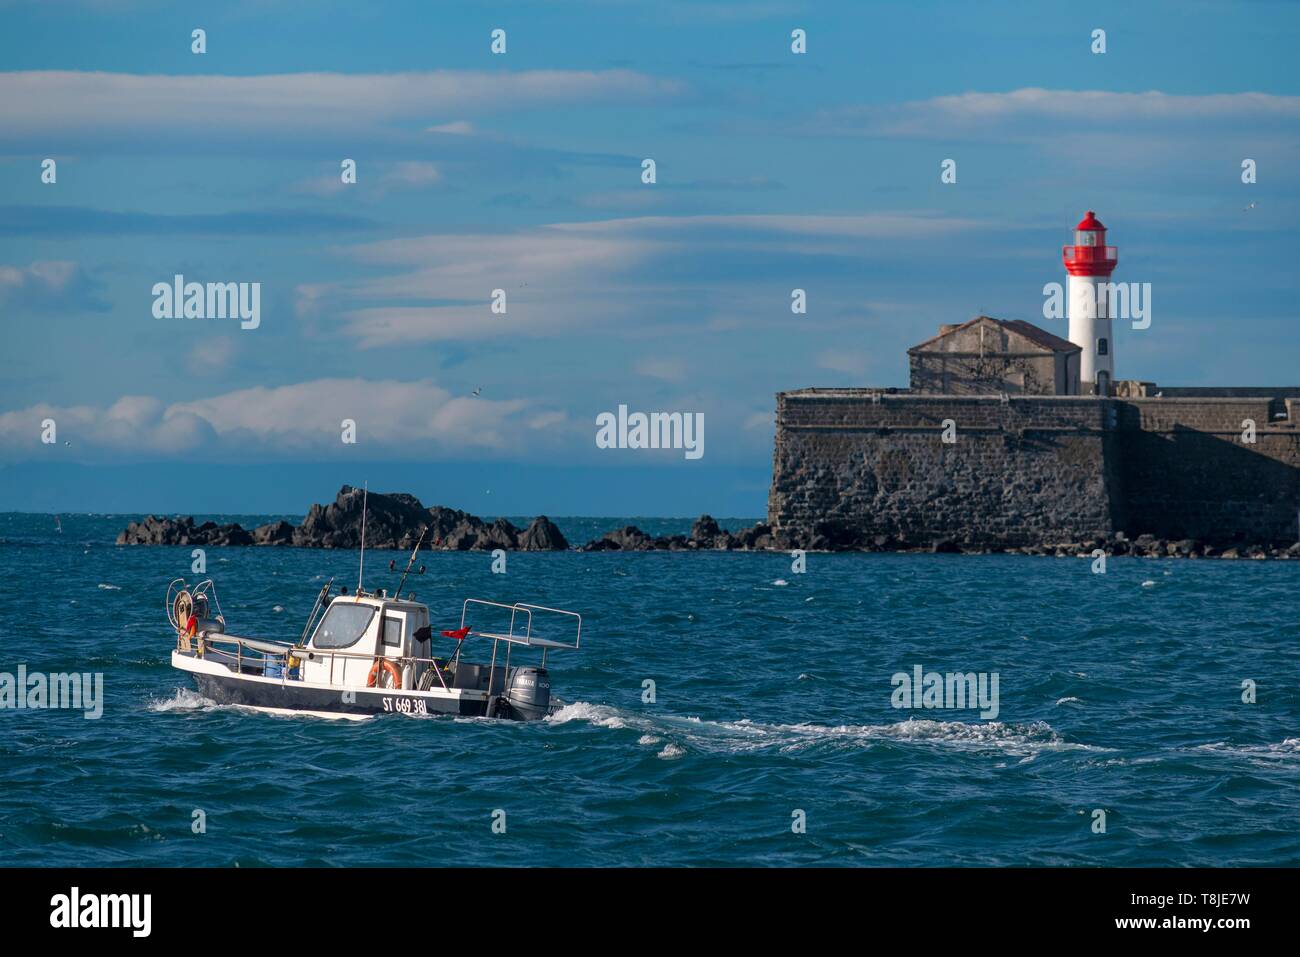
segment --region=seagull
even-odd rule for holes
[[[482,387],[478,387],[470,394],[474,397],[478,397],[482,391]]]
[[[1247,207],[1244,207],[1244,211],[1248,211],[1257,207],[1257,203],[1252,201]]]

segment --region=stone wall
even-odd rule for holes
[[[914,352],[909,355],[910,383],[912,392],[987,396],[999,393],[1042,395],[1069,394],[1067,363],[1070,357],[1064,354],[991,352],[987,354],[934,352]]]
[[[809,390],[778,395],[777,431],[768,518],[776,533],[807,543],[818,536],[836,544],[871,545],[876,537],[919,546],[949,540],[964,544],[1018,545],[1111,535],[1118,527],[1105,453],[1109,442],[1102,403],[1075,397],[1020,398],[931,396],[873,396],[864,390]],[[942,442],[945,419],[956,424],[956,443]]]
[[[1191,538],[1221,544],[1240,542],[1283,544],[1295,542],[1300,536],[1300,436],[1295,418],[1276,418],[1287,411],[1287,402],[1264,398],[1154,399],[1129,400],[1119,403],[1119,468],[1122,493],[1128,507],[1130,535],[1146,533],[1169,539]],[[1247,443],[1243,437],[1245,419],[1255,422],[1255,443]]]
[[[1120,532],[1212,541],[1295,542],[1300,495],[1300,438],[1294,418],[1278,419],[1295,405],[1267,397],[1234,399],[1104,399],[1058,396],[1025,397],[884,395],[872,390],[808,390],[778,394],[776,439],[768,518],[778,542],[819,547],[962,545],[1018,546],[1096,540]],[[1241,442],[1242,420],[1255,419],[1258,439],[1253,446]],[[944,420],[955,422],[957,442],[943,443]]]

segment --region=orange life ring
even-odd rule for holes
[[[401,675],[399,670],[392,660],[384,659],[376,659],[368,675],[367,687],[376,687],[381,665],[390,676],[392,680],[391,688],[396,689],[401,689]]]

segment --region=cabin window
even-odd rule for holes
[[[313,640],[313,647],[325,649],[340,649],[350,647],[362,637],[375,613],[375,607],[343,601],[336,599],[330,606],[315,633]]]
[[[1097,341],[1097,356],[1104,356],[1108,355],[1108,340],[1105,338],[1099,338]]]
[[[383,621],[382,641],[385,646],[401,647],[402,623],[400,620],[395,618],[385,617]]]

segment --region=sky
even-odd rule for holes
[[[1177,385],[1300,385],[1296,266],[1300,160],[1300,4],[1285,2],[1070,3],[658,2],[383,3],[0,0],[0,510],[300,514],[347,482],[488,515],[764,515],[770,478],[775,393],[810,386],[906,386],[906,348],[977,314],[1032,321],[1064,337],[1066,321],[1042,318],[1044,284],[1064,281],[1060,248],[1085,210],[1096,209],[1121,257],[1115,279],[1151,284],[1151,327],[1115,326],[1116,376]],[[596,417],[619,409],[703,414],[705,452],[597,448]],[[260,320],[156,318],[154,288],[179,274],[187,281],[260,283]],[[791,312],[791,290],[806,290],[807,313]],[[1242,183],[1242,160],[1255,160],[1256,183]],[[806,31],[806,53],[791,51],[793,30]],[[946,159],[956,162],[956,183],[940,182]],[[493,290],[505,291],[505,314],[492,312]],[[193,30],[205,30],[206,52],[193,53]],[[356,162],[356,183],[341,182],[346,159]],[[343,442],[342,420],[356,422],[355,443]],[[43,160],[55,160],[55,182],[42,182]]]

